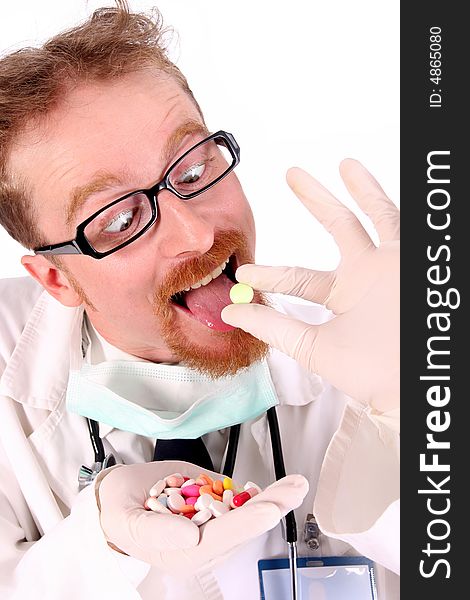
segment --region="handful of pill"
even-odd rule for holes
[[[241,283],[237,283],[232,286],[229,292],[230,300],[234,303],[249,303],[253,300],[254,294],[254,290],[249,285]]]
[[[252,482],[247,482],[243,488],[234,483],[231,478],[225,477],[220,480],[212,478],[206,474],[201,474],[195,479],[189,478],[178,473],[174,473],[156,482],[149,491],[149,495],[144,504],[145,509],[160,513],[183,515],[199,526],[214,518],[219,517],[233,509],[239,507],[261,491],[260,487]]]

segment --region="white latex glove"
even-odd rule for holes
[[[157,513],[145,510],[143,506],[151,487],[159,480],[175,472],[190,477],[196,477],[201,473],[206,473],[215,479],[222,476],[187,462],[179,461],[159,461],[149,463],[130,465],[119,465],[103,471],[96,479],[95,488],[101,515],[101,526],[111,547],[157,567],[168,573],[182,577],[190,577],[203,569],[210,568],[223,560],[238,547],[275,527],[286,513],[300,506],[308,491],[308,481],[301,475],[290,475],[274,483],[242,506],[214,519],[199,527],[183,516]]]
[[[294,358],[307,369],[318,374],[352,398],[371,405],[376,411],[383,412],[397,409],[399,402],[399,212],[373,177],[358,161],[347,159],[340,164],[341,175],[349,191],[360,207],[370,218],[380,238],[380,244],[377,248],[356,217],[317,181],[301,169],[293,168],[288,171],[287,178],[288,184],[305,206],[335,238],[341,253],[341,260],[336,272],[322,272],[296,267],[271,267],[251,265],[241,266],[236,273],[237,280],[259,290],[293,295],[324,305],[334,313],[334,319],[320,325],[312,325],[281,314],[268,307],[255,304],[235,304],[225,307],[221,314],[225,322],[242,329]]]

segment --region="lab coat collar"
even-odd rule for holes
[[[70,362],[70,347],[79,353],[81,346],[81,328],[83,317],[83,308],[66,308],[46,292],[42,292],[34,307],[6,367],[0,382],[1,391],[18,402],[42,409],[55,410],[64,396],[69,374]]]

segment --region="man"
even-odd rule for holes
[[[255,231],[252,213],[233,170],[238,161],[238,146],[230,132],[208,132],[200,109],[184,77],[160,49],[158,25],[123,8],[99,10],[88,23],[47,42],[43,48],[14,54],[0,62],[1,154],[0,222],[16,240],[35,252],[21,260],[34,280],[4,282],[2,292],[1,380],[2,498],[2,583],[5,597],[221,598],[259,598],[257,560],[286,555],[278,524],[289,511],[296,509],[301,554],[309,553],[303,539],[304,522],[312,509],[324,532],[312,557],[361,553],[378,562],[380,598],[396,598],[396,569],[397,436],[393,424],[397,399],[395,362],[396,294],[396,218],[387,202],[375,181],[354,160],[343,163],[343,179],[375,222],[383,244],[377,250],[349,212],[305,174],[293,169],[288,178],[299,196],[337,238],[344,258],[336,274],[238,266],[254,262]],[[211,471],[223,472],[231,426],[242,422],[233,478],[241,483],[251,479],[266,489],[249,503],[200,529],[182,517],[151,514],[142,509],[142,492],[173,470],[197,476],[203,455],[167,454],[166,440],[202,437],[212,462]],[[229,307],[228,290],[238,278],[262,290],[296,294],[327,305],[338,316],[331,320],[319,306],[281,309],[308,322],[271,312],[259,293],[253,306]],[[302,473],[275,481],[266,409],[277,406],[287,473]],[[93,468],[80,473],[91,484],[78,493],[78,467],[96,462],[112,465],[111,455],[125,465],[103,470],[93,482]],[[258,337],[294,356],[299,362],[270,351]]]

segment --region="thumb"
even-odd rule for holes
[[[256,304],[232,304],[225,307],[221,313],[222,320],[226,323],[242,329],[271,346],[292,357],[308,370],[315,372],[316,339],[322,325],[312,325],[280,313],[269,307]]]

